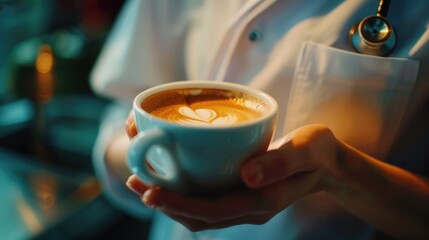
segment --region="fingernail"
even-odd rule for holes
[[[243,171],[244,179],[247,184],[252,186],[259,185],[262,181],[264,177],[262,169],[260,165],[261,164],[254,163],[252,164],[248,164],[244,167]]]
[[[141,196],[147,191],[147,188],[144,187],[138,184],[136,184],[132,181],[127,181],[126,184],[126,186],[134,192]]]
[[[138,130],[135,122],[132,122],[130,126],[130,131],[133,136],[135,136],[137,134]]]

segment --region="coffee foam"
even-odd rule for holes
[[[228,126],[236,124],[239,120],[238,116],[234,113],[229,113],[225,116],[220,116],[215,110],[206,108],[201,108],[193,109],[187,106],[178,108],[178,112],[181,116],[175,121],[184,125],[197,126]]]
[[[262,116],[269,111],[269,106],[263,101],[257,98],[247,94],[235,91],[216,89],[182,89],[180,90],[169,90],[155,94],[147,98],[142,104],[142,108],[156,117],[180,124],[190,126],[212,127],[221,126],[230,126],[242,123]]]

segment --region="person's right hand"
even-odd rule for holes
[[[184,194],[160,187],[147,185],[134,175],[128,179],[127,186],[141,196],[142,203],[149,207],[159,210],[192,231],[223,228],[243,224],[264,224],[296,200],[312,193],[332,188],[337,185],[336,173],[337,153],[342,145],[334,136],[330,129],[321,125],[312,125],[300,128],[285,136],[273,144],[272,149],[266,152],[247,160],[240,168],[240,174],[244,183],[242,187],[212,197]],[[128,132],[132,132],[130,122]]]

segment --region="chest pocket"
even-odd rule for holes
[[[299,59],[296,67],[285,121],[286,132],[303,125],[313,123],[322,123],[330,127],[338,138],[378,158],[383,158],[387,152],[397,132],[404,114],[418,71],[418,61],[400,58],[389,58],[369,56],[345,51],[312,43],[305,43],[301,50]]]

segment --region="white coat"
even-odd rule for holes
[[[355,53],[348,41],[348,30],[358,21],[377,12],[378,1],[372,0],[209,0],[205,1],[129,0],[125,5],[95,66],[92,75],[92,86],[96,92],[126,103],[130,103],[139,92],[155,85],[177,80],[206,80],[234,82],[247,85],[267,92],[279,101],[280,115],[276,138],[281,137],[291,130],[308,123],[323,123],[329,126],[340,139],[378,158],[424,174],[429,174],[428,152],[422,143],[429,141],[429,124],[421,120],[429,101],[429,2],[416,0],[407,1],[393,0],[387,17],[397,32],[399,41],[394,51],[387,57],[377,57]],[[273,218],[270,222],[260,226],[245,225],[193,234],[163,215],[157,215],[152,233],[152,239],[217,239],[367,239],[376,235],[374,229],[350,215],[322,193],[317,193],[298,201]],[[147,216],[147,210],[137,197],[111,176],[104,162],[103,153],[109,138],[114,137],[117,131],[123,131],[123,123],[130,109],[130,105],[118,104],[111,109],[102,125],[94,154],[94,163],[101,181],[112,200],[132,214]]]

